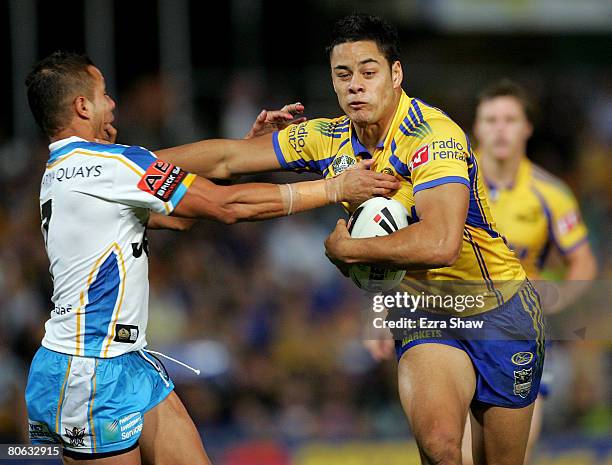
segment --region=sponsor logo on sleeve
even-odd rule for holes
[[[292,125],[289,130],[288,137],[288,141],[291,146],[297,154],[301,154],[306,143],[306,139],[308,135],[307,123],[306,122],[296,125]]]
[[[412,172],[417,168],[429,162],[429,146],[425,145],[414,153],[409,164],[410,171]]]
[[[557,222],[557,228],[560,234],[564,235],[570,232],[578,225],[580,221],[580,217],[578,211],[572,211],[561,217]]]
[[[169,201],[172,195],[186,176],[188,174],[177,166],[158,160],[149,167],[138,183],[138,188],[153,195],[161,200],[165,202]]]

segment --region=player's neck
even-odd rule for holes
[[[71,125],[61,130],[51,137],[49,141],[53,142],[75,136],[83,139],[89,141],[94,141],[96,138],[93,129],[87,125],[75,124],[71,124]]]
[[[489,182],[500,188],[508,188],[514,184],[519,168],[521,162],[524,156],[520,155],[510,157],[506,159],[498,159],[490,155],[484,154],[483,155],[481,162],[483,173],[487,180]]]

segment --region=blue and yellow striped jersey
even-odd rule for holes
[[[360,143],[347,116],[331,119],[314,119],[273,134],[274,149],[281,166],[286,170],[317,172],[326,177],[333,177],[352,165],[359,159],[372,157],[376,160],[372,169],[398,176],[403,182],[394,198],[402,203],[410,214],[410,224],[419,221],[416,211],[414,197],[419,191],[448,183],[462,183],[470,190],[469,209],[464,230],[463,245],[458,259],[453,266],[408,273],[406,279],[438,280],[447,279],[485,282],[489,290],[496,294],[498,305],[516,292],[516,285],[509,291],[495,289],[495,282],[521,282],[526,276],[518,260],[497,231],[487,204],[485,187],[467,136],[444,112],[402,92],[401,98],[387,135],[372,154]]]
[[[485,182],[491,210],[499,228],[519,257],[529,277],[536,277],[544,264],[550,248],[554,244],[564,255],[587,241],[587,229],[581,218],[578,205],[570,189],[560,180],[531,162],[524,157],[520,164],[514,184],[508,188],[499,188],[489,181]]]

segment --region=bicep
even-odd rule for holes
[[[202,141],[157,151],[156,153],[159,158],[166,160],[202,177],[209,178],[226,179],[243,174],[278,170],[281,166],[275,154],[271,133],[263,136],[246,140],[219,139]]]
[[[227,170],[233,175],[237,175],[270,171],[279,170],[281,166],[274,149],[273,134],[267,134],[253,139],[230,141],[232,147],[226,160]]]
[[[432,188],[421,190],[415,194],[415,206],[419,221],[426,223],[433,234],[448,238],[455,242],[461,242],[469,205],[469,193],[468,189],[464,184],[458,183],[446,183]]]

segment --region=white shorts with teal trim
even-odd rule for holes
[[[105,454],[129,449],[135,446],[143,428],[144,414],[162,401],[175,388],[160,362],[149,355],[141,352],[131,352],[112,358],[95,358],[66,355],[41,347],[35,355],[31,365],[25,394],[28,414],[30,439],[32,443],[61,443],[67,452],[82,454]]]

